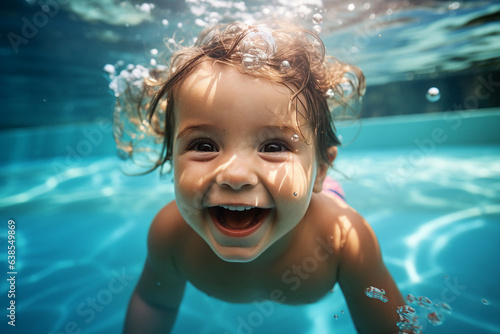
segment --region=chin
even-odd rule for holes
[[[262,254],[262,251],[258,251],[255,249],[247,249],[243,247],[224,247],[225,249],[223,250],[212,247],[213,250],[219,258],[226,262],[243,263],[251,262],[257,258]]]

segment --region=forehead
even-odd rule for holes
[[[190,116],[206,116],[209,111],[211,117],[218,113],[222,117],[221,121],[228,121],[236,117],[240,120],[247,117],[269,121],[269,115],[273,115],[276,127],[281,125],[299,127],[308,122],[300,116],[302,112],[296,113],[295,109],[290,107],[292,92],[285,85],[273,82],[269,79],[261,77],[255,77],[251,75],[239,72],[235,67],[215,62],[207,61],[197,66],[191,74],[187,76],[175,94],[175,112],[176,124]]]
[[[180,100],[188,98],[203,98],[207,104],[213,104],[217,99],[233,97],[238,100],[247,100],[247,97],[252,96],[259,95],[261,98],[252,102],[266,101],[275,104],[282,104],[287,110],[291,96],[290,91],[284,85],[275,83],[265,78],[259,78],[247,74],[241,73],[233,66],[211,61],[205,61],[198,65],[190,75],[188,75],[177,92],[177,96]],[[226,93],[234,93],[227,97]]]

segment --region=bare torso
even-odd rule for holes
[[[173,260],[180,276],[208,295],[233,303],[248,303],[260,300],[272,300],[287,304],[298,304],[313,303],[330,292],[337,281],[339,247],[335,245],[335,240],[339,240],[339,229],[334,229],[337,221],[334,214],[338,205],[334,201],[321,194],[314,196],[311,205],[313,210],[309,210],[303,220],[289,235],[285,236],[283,242],[272,246],[256,260],[245,263],[223,261],[213,252],[204,240],[200,237],[182,220],[176,223],[182,224],[176,232]],[[324,220],[325,210],[314,210],[315,202],[320,201],[323,206],[325,201],[330,201],[329,209],[331,216]],[[312,212],[322,212],[321,218]],[[176,218],[183,218],[177,213]]]

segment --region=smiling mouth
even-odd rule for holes
[[[266,209],[255,207],[231,206],[215,206],[208,208],[208,210],[213,222],[220,231],[225,234],[232,237],[243,237],[251,234],[258,229],[267,216],[271,209]]]

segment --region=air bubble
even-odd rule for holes
[[[434,102],[438,101],[441,97],[441,95],[439,89],[435,87],[430,87],[432,88],[429,88],[426,94],[426,97],[429,102]]]
[[[315,25],[320,24],[322,23],[323,19],[322,15],[318,13],[316,14],[314,14],[312,18],[312,21]]]
[[[349,4],[347,8],[348,8],[349,11],[353,11],[355,8],[355,4],[351,4],[353,3]]]
[[[313,31],[318,35],[320,35],[322,33],[322,29],[321,26],[317,25],[316,24],[313,28]]]
[[[155,48],[154,48],[150,50],[150,54],[153,55],[157,55],[158,54],[158,50]]]
[[[484,298],[481,300],[482,304],[486,305],[490,305],[490,303],[489,299],[485,298]]]
[[[388,300],[385,296],[385,290],[376,288],[376,287],[371,286],[365,289],[365,295],[371,298],[378,299],[384,302],[384,303],[388,301]]]
[[[443,323],[444,317],[442,314],[435,312],[433,312],[427,315],[428,322],[429,321],[432,325],[437,326],[442,325]]]
[[[137,8],[141,11],[145,13],[150,13],[153,8],[154,8],[154,4],[153,4],[144,3],[139,6],[140,5],[136,5],[136,9]]]
[[[406,297],[406,301],[410,304],[415,304],[417,299],[416,298],[414,295],[410,294],[409,293]]]
[[[416,312],[411,306],[405,305],[403,306],[397,307],[397,313],[402,317],[409,320],[412,320]]]
[[[293,196],[297,196],[298,194],[295,192],[293,192]]]
[[[111,75],[115,74],[115,70],[116,71],[114,66],[110,64],[106,64],[103,69],[106,72]]]
[[[337,320],[338,320],[338,315],[334,315],[334,319]]]
[[[201,19],[196,19],[195,22],[195,24],[201,27],[204,27],[208,25],[208,23]]]
[[[170,23],[169,22],[167,19],[163,19],[162,22],[163,25],[166,26]]]
[[[443,301],[440,305],[440,308],[444,313],[451,314],[452,310],[451,306],[444,302]]]
[[[432,302],[428,297],[422,296],[418,298],[418,305],[424,308],[429,309],[432,304]]]
[[[290,61],[285,60],[283,61],[282,61],[280,65],[280,69],[281,73],[286,73],[291,67],[290,63],[288,62]]]
[[[258,68],[261,66],[260,61],[258,56],[254,54],[244,54],[242,58],[242,66],[243,66],[245,70],[253,70]]]
[[[291,138],[292,141],[297,142],[299,140],[299,136],[296,134],[294,134]]]
[[[334,96],[334,92],[330,87],[330,90],[329,88],[325,94],[325,97],[328,99],[332,99]]]

